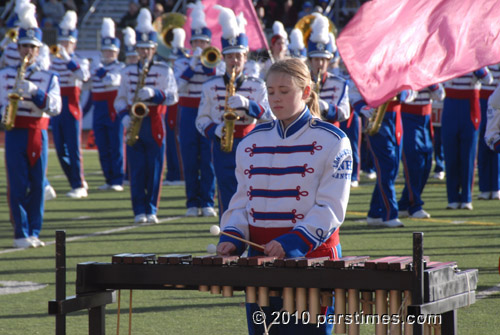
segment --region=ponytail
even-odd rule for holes
[[[316,117],[321,118],[321,114],[319,104],[319,98],[317,93],[312,88],[311,90],[310,97],[306,103],[312,115]]]

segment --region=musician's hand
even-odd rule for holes
[[[233,243],[229,242],[222,242],[217,245],[217,250],[216,248],[217,254],[217,255],[226,256],[228,256],[234,254],[236,251],[236,247]]]
[[[139,90],[138,95],[139,100],[144,101],[151,99],[154,96],[155,92],[153,88],[146,86]]]
[[[214,132],[216,136],[220,139],[222,138],[222,130],[224,126],[224,124],[222,123],[216,126],[215,132]]]
[[[106,75],[108,71],[103,67],[101,67],[96,71],[96,75],[100,78],[103,79]]]
[[[122,118],[121,122],[124,128],[127,129],[129,128],[130,122],[131,120],[129,115],[127,114]]]
[[[375,109],[371,107],[367,106],[365,106],[361,108],[360,113],[368,119],[370,119],[373,114],[375,111]]]
[[[228,106],[233,109],[243,109],[248,110],[249,106],[249,99],[248,99],[243,96],[239,94],[236,94],[228,98]]]
[[[62,60],[69,62],[71,59],[70,55],[68,53],[64,47],[60,45],[59,46],[59,54]]]
[[[191,69],[195,70],[194,69],[198,63],[201,55],[202,53],[202,49],[199,47],[197,47],[194,51],[192,56],[191,57],[189,65],[191,68]]]
[[[264,246],[264,253],[269,256],[272,256],[280,258],[284,258],[286,254],[282,246],[278,241],[272,240]]]
[[[38,87],[32,82],[28,80],[23,80],[22,82],[21,80],[20,86],[19,86],[22,91],[30,95],[34,95],[38,89]]]
[[[328,111],[329,109],[329,105],[325,100],[321,99],[318,100],[320,110],[321,112]]]

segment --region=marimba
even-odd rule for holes
[[[58,282],[56,266],[56,300],[49,302],[49,314],[56,314],[56,335],[65,334],[64,316],[68,313],[83,309],[89,309],[89,334],[104,334],[104,305],[113,302],[112,290],[130,289],[142,290],[191,289],[231,296],[233,291],[246,291],[246,302],[255,302],[262,306],[269,306],[269,296],[282,296],[284,310],[300,319],[306,314],[310,323],[326,321],[321,317],[321,307],[331,305],[333,292],[335,297],[335,333],[359,334],[359,323],[347,321],[346,316],[364,315],[381,319],[385,316],[399,315],[400,320],[413,320],[414,324],[378,322],[375,326],[375,334],[432,334],[456,334],[456,310],[475,302],[475,289],[477,285],[477,270],[458,271],[454,262],[443,263],[431,261],[423,255],[423,233],[414,233],[414,256],[394,256],[372,259],[366,256],[348,256],[335,261],[319,258],[276,259],[272,257],[256,257],[240,258],[236,256],[224,257],[211,255],[196,257],[190,255],[176,254],[157,256],[153,254],[125,254],[113,255],[111,263],[86,262],[77,264],[76,296],[65,298],[58,294],[58,287],[66,283]],[[418,321],[431,318],[440,321],[441,325],[434,326]],[[64,249],[57,252],[58,257],[64,257]],[[59,281],[66,280],[59,274]],[[55,243],[62,248],[64,243]],[[61,259],[58,263],[65,264]]]

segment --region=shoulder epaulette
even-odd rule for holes
[[[316,128],[318,129],[322,129],[332,134],[339,139],[346,137],[346,135],[343,131],[332,124],[318,119],[312,119],[310,122],[310,127],[314,129]]]

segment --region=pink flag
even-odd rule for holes
[[[251,51],[262,49],[268,49],[268,44],[251,0],[203,0],[202,2],[205,7],[204,9],[207,26],[212,31],[212,40],[211,44],[221,49],[221,41],[222,29],[218,22],[219,11],[212,7],[217,4],[232,9],[237,17],[242,11],[247,22],[247,24],[245,28],[249,43],[249,47]],[[187,12],[188,17],[183,29],[186,31],[186,38],[185,47],[190,48],[189,42],[191,34],[191,19],[190,15],[191,8]]]
[[[364,4],[344,29],[337,40],[339,52],[351,76],[368,104],[372,106],[378,106],[404,89],[418,90],[435,83],[442,82],[486,66],[500,62],[500,0],[374,0]]]

